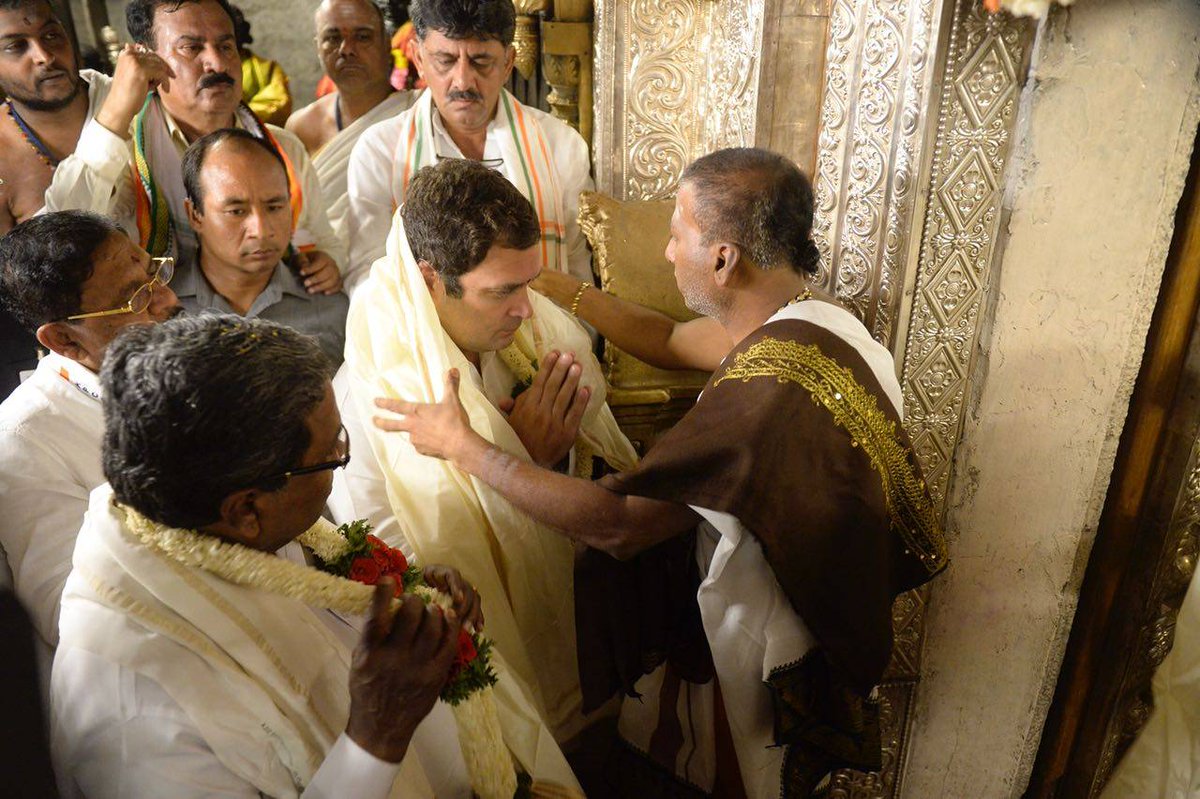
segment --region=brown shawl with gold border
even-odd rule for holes
[[[896,596],[929,580],[947,564],[946,549],[938,519],[900,419],[869,366],[851,345],[818,325],[789,318],[764,325],[740,343],[713,376],[695,407],[657,443],[635,470],[606,478],[604,484],[613,491],[692,505],[731,514],[756,536],[780,585],[819,645],[799,662],[776,669],[767,679],[776,707],[776,743],[790,745],[784,779],[784,796],[804,795],[829,768],[847,766],[868,770],[880,768],[876,707],[868,698],[882,677],[892,650],[891,604]]]

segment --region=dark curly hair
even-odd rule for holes
[[[154,49],[154,19],[158,9],[165,7],[168,13],[173,13],[185,4],[210,1],[218,4],[228,14],[236,34],[237,24],[235,15],[227,0],[130,0],[126,6],[126,24],[130,38],[136,43]]]
[[[810,181],[796,165],[782,155],[758,148],[727,148],[702,157],[686,168],[680,182],[693,188],[693,213],[706,245],[719,240],[738,244],[759,268],[767,269],[786,264],[798,272],[815,273],[820,253],[811,237],[813,218],[813,192]]]
[[[174,527],[199,528],[219,519],[221,502],[233,492],[256,486],[269,492],[283,487],[287,479],[278,475],[297,466],[311,443],[306,419],[324,398],[332,367],[314,339],[277,323],[231,315],[180,316],[158,325],[131,325],[118,335],[106,353],[101,375],[105,431],[101,464],[118,500],[154,520]]]
[[[483,40],[496,40],[506,47],[512,44],[515,32],[515,10],[512,0],[414,0],[409,6],[409,13],[417,39],[424,40],[430,30],[437,31],[448,38],[457,40],[475,38]]]
[[[534,246],[541,236],[538,218],[530,202],[501,174],[477,162],[465,159],[447,159],[418,171],[409,185],[401,212],[409,242],[415,257],[432,265],[444,282],[448,295],[459,298],[462,292],[460,278],[481,263],[492,245],[521,250]]]
[[[35,332],[41,325],[81,312],[82,286],[93,275],[95,252],[112,236],[125,234],[113,220],[92,213],[72,210],[55,212],[33,217],[16,226],[0,239],[0,297],[6,309],[30,332]]]

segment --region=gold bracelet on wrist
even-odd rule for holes
[[[572,315],[578,316],[578,307],[582,297],[585,292],[590,286],[590,284],[586,282],[582,282],[573,297],[569,310]]]

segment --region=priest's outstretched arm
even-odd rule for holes
[[[473,431],[458,397],[459,373],[453,368],[447,373],[443,401],[432,405],[387,398],[376,399],[376,406],[402,416],[375,416],[374,423],[382,430],[407,433],[415,449],[422,454],[448,460],[460,469],[477,477],[534,519],[563,531],[570,538],[624,560],[665,540],[694,528],[701,518],[686,505],[617,493],[590,481],[553,472],[502,451]],[[587,388],[582,388],[568,409],[568,423],[577,427],[587,405]]]
[[[590,324],[603,336],[624,351],[653,366],[664,369],[696,369],[706,371],[715,371],[734,344],[718,320],[706,317],[680,322],[658,311],[614,296],[568,274],[543,270],[532,287]]]

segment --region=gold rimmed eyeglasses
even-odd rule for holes
[[[151,263],[154,268],[151,279],[136,290],[126,304],[120,307],[106,310],[77,314],[66,317],[66,321],[126,314],[139,314],[148,309],[153,298],[154,289],[158,285],[167,285],[173,277],[175,269],[174,257],[151,257]]]

